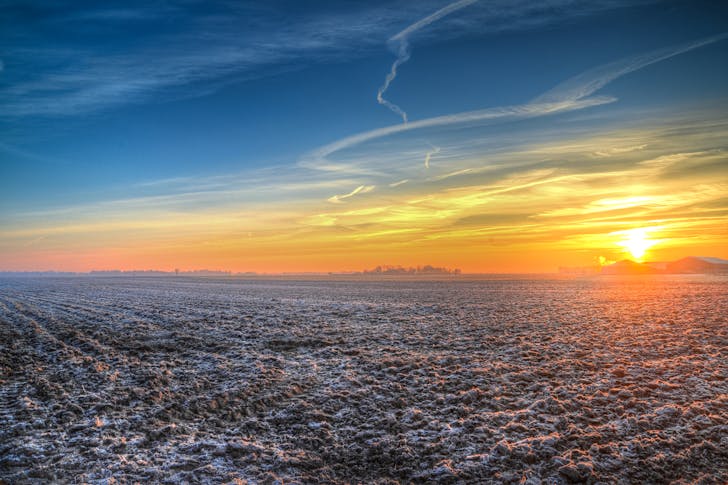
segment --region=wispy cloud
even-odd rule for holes
[[[483,31],[492,32],[531,28],[630,4],[625,0],[552,0],[538,3],[497,0],[474,6],[466,19],[459,18],[455,28],[423,28],[436,22],[441,27],[453,27],[444,16],[475,1],[463,0],[442,7],[442,2],[425,1],[362,6],[344,11],[335,7],[302,9],[295,17],[277,10],[274,5],[257,6],[244,2],[219,2],[200,10],[196,2],[160,2],[141,7],[111,2],[94,6],[33,0],[4,2],[4,14],[0,24],[4,37],[4,69],[0,84],[0,117],[65,116],[90,113],[106,108],[153,99],[157,101],[209,94],[231,82],[266,76],[277,71],[335,59],[350,59],[383,45],[388,38],[399,45],[415,34],[421,35],[422,41]],[[64,35],[70,29],[74,36]]]
[[[467,19],[461,19],[447,34],[441,29],[435,31],[435,35],[461,35],[476,26],[479,33],[493,34],[502,32],[532,29],[545,25],[567,21],[571,18],[586,15],[602,10],[622,7],[629,4],[620,0],[599,2],[572,0],[549,0],[542,2],[526,2],[507,0],[488,1],[479,9],[472,8]],[[411,37],[426,31],[428,27],[465,8],[475,5],[479,0],[457,0],[446,5],[412,23],[389,39],[388,43],[397,56],[377,93],[376,100],[402,118],[403,123],[407,124],[409,120],[407,112],[398,105],[385,98],[384,95],[398,75],[399,68],[411,58]]]
[[[466,168],[442,174],[431,178],[430,180],[439,181],[458,176],[468,174],[473,172],[473,168]]]
[[[404,124],[393,125],[350,136],[337,141],[320,148],[301,160],[300,165],[307,167],[325,170],[339,170],[340,166],[331,163],[326,159],[329,155],[365,142],[388,136],[413,130],[459,124],[522,119],[542,116],[576,110],[609,103],[617,99],[610,97],[593,97],[587,99],[567,102],[553,103],[536,103],[478,110],[441,116],[414,121]]]
[[[643,150],[648,147],[645,143],[640,145],[624,147],[615,147],[609,148],[605,150],[595,151],[593,156],[602,157],[610,157],[616,155],[638,151]]]
[[[554,102],[582,99],[592,94],[618,78],[653,64],[690,51],[728,38],[728,33],[721,34],[678,45],[656,50],[602,65],[587,71],[560,84],[535,99],[535,103]]]
[[[573,77],[526,104],[477,110],[429,118],[372,130],[347,137],[322,147],[303,158],[300,162],[302,166],[324,170],[339,170],[341,166],[331,162],[326,158],[335,153],[372,140],[414,130],[458,124],[496,122],[537,117],[572,111],[614,102],[617,98],[605,96],[591,96],[596,92],[615,79],[655,63],[725,39],[728,34],[722,34],[679,45],[653,51],[603,65]]]
[[[293,19],[271,8],[232,3],[218,3],[199,12],[193,4],[173,3],[144,7],[112,6],[55,8],[37,1],[37,13],[28,19],[22,16],[25,8],[7,9],[8,14],[18,16],[15,22],[3,22],[7,64],[13,66],[3,72],[4,82],[0,84],[0,117],[24,117],[40,115],[64,116],[93,112],[107,107],[146,100],[152,94],[156,100],[207,94],[230,82],[269,75],[280,65],[292,67],[339,58],[356,56],[383,42],[391,31],[411,13],[387,6],[352,9],[346,12],[318,11]],[[60,28],[77,30],[77,36],[64,36],[61,42],[44,36]]]
[[[388,74],[386,75],[384,83],[379,89],[377,93],[377,101],[388,108],[392,111],[400,116],[405,124],[408,122],[408,118],[407,113],[395,104],[384,98],[384,94],[395,79],[397,75],[397,71],[400,66],[409,60],[410,56],[410,49],[409,36],[414,33],[437,21],[445,16],[472,4],[479,0],[459,0],[449,4],[424,18],[410,25],[389,39],[390,44],[399,44],[396,48],[397,58],[393,63]]]
[[[340,203],[347,199],[352,197],[358,194],[365,194],[374,190],[375,186],[370,185],[366,186],[365,185],[361,185],[348,193],[339,195],[335,195],[327,199],[330,203]]]
[[[440,152],[440,147],[435,146],[431,146],[432,149],[426,153],[424,164],[426,169],[430,169],[430,161],[432,156]]]

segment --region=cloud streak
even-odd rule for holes
[[[323,170],[339,170],[341,166],[332,163],[326,159],[334,153],[353,147],[362,143],[404,132],[421,129],[469,123],[497,122],[531,118],[578,110],[614,102],[617,98],[605,96],[591,96],[597,91],[618,78],[647,66],[722,40],[728,37],[728,32],[675,46],[660,49],[599,66],[569,79],[526,104],[469,111],[429,118],[372,130],[347,137],[322,147],[302,159],[300,165]]]
[[[339,151],[350,148],[365,142],[400,133],[421,129],[439,127],[458,124],[492,122],[525,119],[587,108],[613,102],[616,98],[600,96],[575,101],[552,103],[535,103],[477,110],[429,118],[410,122],[406,124],[398,124],[372,130],[347,137],[320,148],[301,160],[300,164],[306,167],[325,170],[338,170],[342,167],[327,160],[328,156]]]
[[[427,152],[425,157],[424,164],[426,169],[430,169],[430,161],[432,156],[440,152],[441,148],[436,146],[431,146],[432,150]]]
[[[377,100],[380,104],[385,106],[402,118],[403,123],[408,123],[408,114],[397,105],[384,98],[384,94],[395,79],[397,75],[399,67],[410,59],[410,51],[409,36],[442,18],[456,11],[466,7],[478,1],[479,0],[458,0],[444,7],[422,19],[412,24],[389,39],[389,43],[397,43],[398,47],[396,48],[397,58],[393,63],[388,74],[386,75],[384,83],[379,89],[377,93]]]
[[[361,185],[356,188],[350,192],[345,194],[339,195],[335,195],[327,199],[330,203],[342,203],[346,199],[350,198],[359,194],[364,194],[370,192],[376,187],[372,185],[367,186]]]
[[[717,35],[674,46],[656,50],[623,59],[596,67],[572,78],[558,85],[552,89],[534,99],[535,103],[546,103],[581,99],[592,94],[618,78],[653,64],[722,40],[728,38],[728,33],[722,33]]]
[[[311,7],[294,17],[271,6],[264,8],[245,2],[217,2],[200,10],[195,2],[163,2],[141,7],[110,3],[99,6],[64,4],[62,9],[40,0],[10,1],[6,5],[7,15],[0,20],[5,42],[0,87],[0,118],[59,117],[86,114],[125,104],[203,96],[214,92],[231,83],[269,76],[281,70],[296,69],[313,63],[355,58],[380,46],[391,31],[432,9],[430,2],[417,2],[404,9],[394,5],[363,6],[348,10]],[[453,37],[475,31],[499,32],[504,30],[525,29],[624,5],[626,1],[553,0],[535,5],[507,0],[492,0],[486,9],[473,9],[467,18],[458,18],[458,27],[447,32],[437,31],[437,36]],[[474,0],[463,0],[450,4],[410,25],[389,40],[400,46],[411,35]],[[74,36],[64,35],[69,31],[75,32]]]
[[[91,113],[105,108],[148,100],[152,94],[155,100],[175,99],[208,94],[229,83],[268,76],[283,68],[294,69],[312,63],[359,56],[380,44],[388,31],[412,14],[387,6],[366,7],[343,12],[309,9],[298,18],[283,15],[274,8],[260,8],[247,3],[221,2],[211,6],[201,15],[192,4],[172,4],[161,6],[113,8],[80,6],[57,9],[39,5],[33,16],[9,18],[1,25],[6,35],[4,81],[0,86],[0,117],[67,116]],[[77,32],[75,37],[47,38],[45,32],[53,32],[60,27]],[[82,42],[86,35],[94,39],[94,43]],[[27,9],[13,9],[9,12],[23,12]],[[174,17],[174,26],[167,21]]]

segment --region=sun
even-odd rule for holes
[[[622,232],[626,237],[618,244],[625,248],[632,256],[635,260],[640,261],[645,255],[648,249],[654,245],[657,241],[651,240],[647,237],[648,230],[644,228],[637,228]]]

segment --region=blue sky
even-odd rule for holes
[[[3,1],[0,5],[0,221],[7,232],[39,216],[37,230],[68,222],[69,214],[89,214],[86,221],[106,218],[105,206],[144,199],[147,207],[173,195],[175,213],[236,205],[247,207],[273,200],[297,205],[302,200],[341,203],[362,195],[387,198],[380,188],[402,182],[413,188],[416,176],[407,170],[427,162],[428,180],[460,171],[481,170],[485,157],[569,133],[592,137],[625,126],[640,127],[640,119],[666,122],[693,111],[692,123],[721,120],[728,93],[728,8],[722,2],[549,0],[541,3],[521,1],[403,1],[327,2],[125,2]],[[402,117],[377,101],[377,94],[405,42],[408,56],[382,97],[407,112],[410,127],[403,128]],[[293,181],[310,183],[311,191],[275,190]],[[222,182],[234,180],[249,190],[243,196]],[[457,118],[460,113],[478,111],[474,119]],[[574,83],[589,93],[572,94]],[[537,103],[556,101],[563,105],[545,107]],[[571,86],[555,87],[577,76]]]

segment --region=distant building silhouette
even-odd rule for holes
[[[716,273],[728,273],[728,260],[712,257],[698,257],[690,256],[671,262],[651,262],[639,263],[629,260],[625,260],[609,265],[602,267],[601,273],[609,275],[622,274],[693,274]]]

